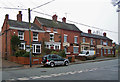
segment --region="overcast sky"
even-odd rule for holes
[[[116,32],[118,32],[118,13],[116,11],[116,7],[115,7],[111,4],[111,0],[56,0],[48,4],[34,10],[39,12],[51,15],[55,14],[59,15],[58,16],[58,21],[61,21],[60,17],[61,18],[65,16],[67,19],[75,22],[84,24],[95,27]],[[43,4],[49,1],[53,1],[51,0],[0,0],[0,7],[20,8],[25,9],[31,8],[31,9],[35,7]],[[5,14],[9,14],[9,18],[15,20],[16,20],[16,13],[17,15],[19,10],[7,9],[0,8],[0,28],[1,26],[2,27],[5,15]],[[107,32],[109,31],[100,30],[100,32],[106,32],[108,37],[114,40],[112,41],[118,43],[118,35],[117,33]],[[87,32],[88,29],[91,29],[92,31],[93,32],[98,30],[99,29],[90,28],[92,27],[87,27],[82,25],[67,21],[67,23],[71,23],[75,24],[78,28],[84,32]],[[44,18],[53,19],[49,16],[38,13],[32,11],[31,14],[32,18],[31,22],[33,22],[35,16],[44,17]],[[28,11],[26,10],[22,10],[23,17],[23,21],[28,21]],[[1,28],[0,29],[1,31]]]

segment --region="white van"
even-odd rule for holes
[[[96,58],[95,51],[96,50],[85,50],[81,52],[78,56],[83,56],[87,59],[95,59]]]

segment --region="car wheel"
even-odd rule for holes
[[[51,64],[50,62],[50,66],[53,67],[56,65],[52,62]]]
[[[70,65],[69,64],[67,61],[63,64],[66,66]]]

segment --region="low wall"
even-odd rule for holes
[[[23,65],[30,64],[30,60],[29,57],[19,57],[11,56],[9,60],[16,63],[23,64]],[[32,64],[41,64],[42,58],[43,57],[32,57]]]

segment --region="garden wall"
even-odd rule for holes
[[[29,57],[19,57],[11,56],[9,60],[16,63],[25,65],[30,64],[30,60]],[[42,58],[43,57],[32,57],[32,64],[41,64]]]

